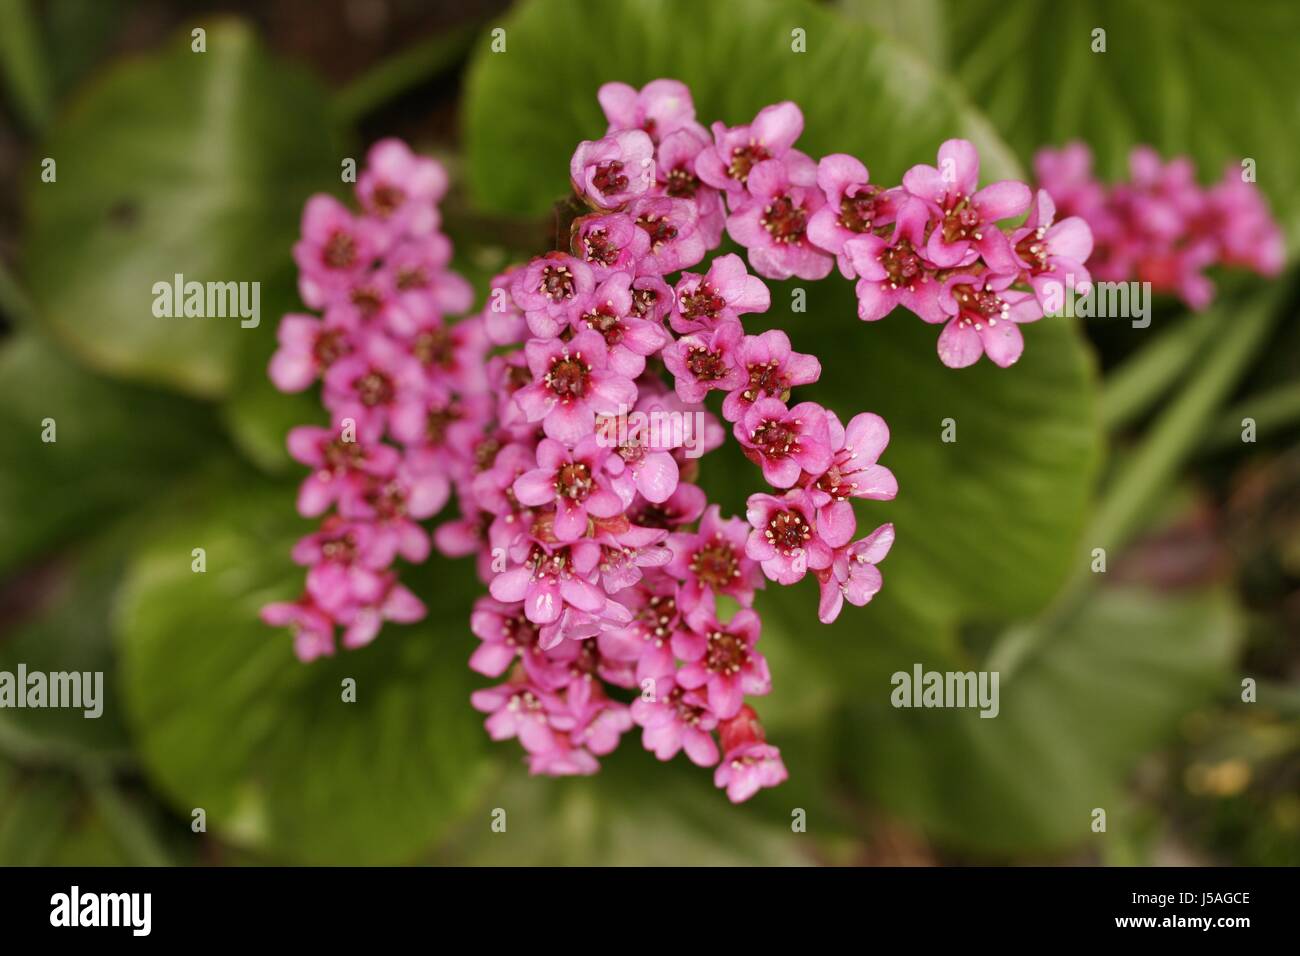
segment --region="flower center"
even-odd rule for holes
[[[840,207],[839,226],[856,233],[865,233],[872,229],[874,218],[880,213],[880,200],[882,192],[878,187],[869,185],[852,197],[845,195],[841,200]]]
[[[322,260],[327,267],[333,269],[346,269],[352,267],[357,259],[357,252],[356,243],[352,236],[342,231],[334,231],[323,247]]]
[[[682,314],[686,319],[698,319],[703,318],[714,319],[726,305],[726,301],[706,282],[701,282],[695,290],[682,294],[679,301]]]
[[[789,197],[783,195],[774,200],[770,205],[766,206],[760,221],[776,243],[790,244],[800,241],[804,236],[807,220],[807,214],[803,207],[794,203]]]
[[[428,277],[421,266],[401,268],[396,275],[396,286],[399,291],[408,291],[412,289],[419,289],[428,287]]]
[[[599,264],[608,267],[612,266],[617,260],[620,250],[609,238],[605,229],[595,229],[586,234],[583,240],[584,257],[586,261]]]
[[[745,400],[752,403],[762,394],[777,397],[784,401],[789,397],[789,391],[783,377],[779,372],[780,363],[775,358],[763,364],[752,364],[748,366],[749,382],[742,395]]]
[[[1029,263],[1034,272],[1042,272],[1048,268],[1047,261],[1048,254],[1046,245],[1043,241],[1045,230],[1040,228],[1022,238],[1016,247],[1015,251],[1022,260]]]
[[[791,556],[803,550],[805,544],[811,536],[811,528],[799,513],[792,511],[783,511],[774,515],[769,521],[765,536],[771,545],[786,556]]]
[[[386,218],[398,209],[405,200],[405,192],[397,187],[386,183],[378,186],[372,191],[372,204],[376,212],[381,216]]]
[[[445,441],[449,426],[462,418],[459,408],[453,405],[438,409],[429,410],[426,420],[425,434],[428,441],[431,445],[442,445]]]
[[[652,252],[658,252],[663,246],[677,237],[679,231],[667,218],[645,213],[636,220],[638,226],[647,232],[650,238]]]
[[[970,239],[978,240],[982,238],[979,228],[981,224],[981,218],[978,211],[971,205],[970,198],[957,194],[954,201],[950,203],[945,211],[942,227],[944,240],[949,243]]]
[[[687,368],[698,381],[707,382],[720,380],[728,374],[729,369],[721,354],[701,346],[695,346],[688,349],[685,363]]]
[[[978,330],[986,323],[991,327],[995,327],[998,321],[1007,319],[1009,312],[1009,304],[1004,301],[997,292],[987,289],[977,289],[969,284],[960,284],[954,287],[953,296],[959,307],[960,321],[966,325],[973,325]]]
[[[354,382],[354,387],[362,404],[367,407],[374,407],[389,404],[394,399],[395,389],[391,379],[386,373],[373,369]]]
[[[716,591],[721,590],[731,585],[740,575],[740,562],[734,548],[719,536],[695,552],[689,565],[690,570],[703,583]]]
[[[352,304],[356,306],[365,318],[372,318],[383,305],[383,297],[374,287],[360,287],[352,290],[349,297]]]
[[[658,301],[658,294],[653,288],[641,288],[632,290],[632,311],[639,317],[644,318],[652,312]]]
[[[700,184],[699,178],[682,166],[678,166],[669,172],[666,177],[665,190],[666,194],[675,198],[693,198]]]
[[[347,337],[341,329],[328,329],[321,332],[316,338],[313,348],[313,356],[321,366],[329,366],[339,358],[348,353],[349,349]]]
[[[572,299],[576,292],[575,281],[572,272],[565,266],[549,265],[543,268],[539,291],[552,301]]]
[[[622,173],[625,164],[619,161],[611,161],[598,165],[592,179],[592,184],[601,194],[605,196],[624,191],[628,184],[628,177]]]
[[[753,166],[762,161],[771,158],[771,154],[761,145],[752,142],[747,145],[733,149],[732,156],[727,172],[730,178],[742,184],[746,183],[750,172]]]
[[[448,369],[452,367],[454,354],[452,334],[444,327],[422,331],[416,338],[412,346],[413,355],[426,367],[437,366]]]
[[[923,266],[908,240],[902,239],[894,246],[888,247],[881,253],[879,260],[886,272],[891,288],[906,288],[913,291],[918,277],[924,282]]]
[[[579,462],[571,462],[562,466],[556,473],[555,486],[558,495],[579,502],[585,500],[593,489],[593,481],[590,469],[586,464]]]
[[[649,600],[638,616],[645,627],[657,637],[664,638],[669,636],[678,613],[675,597],[656,595]]]
[[[722,631],[714,631],[708,637],[708,644],[706,654],[706,667],[717,674],[733,675],[739,672],[749,660],[749,652],[744,640],[730,633]]]
[[[797,430],[781,420],[769,419],[761,423],[755,430],[752,436],[752,441],[767,458],[784,458],[799,451],[799,434]]]
[[[564,400],[581,399],[586,393],[589,379],[590,367],[581,360],[581,354],[567,355],[554,359],[544,381],[557,398]]]
[[[625,332],[621,319],[608,305],[601,305],[583,317],[588,327],[601,333],[610,347],[618,345],[622,342]]]

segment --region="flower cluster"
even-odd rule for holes
[[[736,802],[785,779],[785,768],[746,699],[768,694],[772,678],[758,643],[763,625],[753,599],[766,580],[790,585],[811,573],[821,585],[820,618],[833,621],[845,601],[864,605],[882,586],[878,568],[894,537],[888,524],[859,539],[851,498],[892,499],[895,477],[877,462],[889,439],[884,420],[865,412],[846,422],[814,402],[791,403],[791,390],[820,378],[819,360],[796,351],[782,330],[748,334],[743,317],[769,309],[770,292],[735,254],[703,260],[722,240],[727,179],[703,160],[713,148],[683,84],[661,79],[640,90],[609,83],[598,94],[610,126],[602,139],[579,144],[570,163],[572,186],[587,210],[572,221],[567,246],[498,276],[480,320],[493,344],[506,349],[487,363],[492,405],[472,446],[476,474],[456,488],[462,519],[440,529],[435,541],[450,553],[477,552],[490,594],[477,603],[470,625],[481,641],[470,667],[506,682],[472,695],[493,739],[518,738],[536,774],[588,773],[636,725],[647,748],[666,761],[682,751],[699,766],[716,766],[715,781]],[[704,402],[717,392],[722,419],[771,489],[750,497],[745,518],[725,517],[695,482],[701,456],[724,442],[726,428]],[[779,151],[779,121],[767,147]]]
[[[748,333],[744,317],[769,310],[771,293],[736,254],[706,258],[744,216],[755,241],[749,256],[758,271],[814,272],[826,254],[800,238],[758,248],[758,238],[782,231],[783,199],[773,193],[758,206],[755,190],[816,167],[789,148],[803,120],[792,103],[770,108],[740,131],[700,126],[686,87],[664,79],[640,89],[609,83],[599,93],[609,129],[574,152],[569,170],[581,212],[562,245],[494,278],[482,312],[450,325],[444,317],[469,308],[469,289],[446,268],[451,254],[435,206],[446,185],[438,167],[390,141],[375,146],[359,184],[360,216],[324,196],[309,200],[296,253],[303,300],[322,315],[286,315],[269,373],[279,388],[295,392],[319,380],[332,426],[291,431],[289,450],[313,470],[298,498],[304,516],[330,515],[293,553],[309,570],[304,598],[264,609],[265,621],[292,626],[301,658],[333,653],[337,626],[347,648],[371,641],[383,620],[412,620],[424,610],[391,570],[395,558],[423,561],[431,540],[420,524],[454,496],[460,516],[435,529],[431,545],[447,556],[474,556],[489,593],[476,602],[469,627],[480,640],[470,668],[505,682],[471,696],[493,739],[518,738],[534,774],[589,774],[634,726],[646,747],[664,761],[683,751],[737,802],[785,779],[786,769],[749,702],[772,688],[754,595],[768,581],[790,585],[811,574],[818,581],[820,621],[870,600],[883,584],[878,567],[893,543],[891,524],[859,537],[852,499],[891,500],[898,490],[893,474],[877,462],[890,440],[885,421],[866,411],[845,421],[813,401],[791,402],[793,389],[818,381],[822,367],[778,329]],[[696,483],[702,455],[723,444],[728,427],[769,488],[749,497],[744,517],[726,517]]]
[[[439,203],[448,183],[440,164],[417,156],[398,140],[375,143],[356,185],[359,214],[327,195],[312,196],[304,210],[301,239],[294,247],[301,298],[316,313],[284,315],[268,373],[279,390],[298,393],[320,380],[322,401],[331,418],[330,427],[298,426],[287,436],[290,455],[313,470],[299,488],[298,509],[304,517],[324,517],[318,531],[302,539],[293,550],[293,560],[307,567],[305,594],[296,602],[269,604],[261,614],[267,624],[292,627],[297,655],[304,661],[333,653],[339,627],[345,648],[361,647],[374,639],[384,620],[408,622],[424,617],[424,604],[398,581],[394,561],[423,562],[431,551],[430,537],[420,523],[444,507],[455,482],[468,480],[472,464],[459,451],[473,435],[474,424],[460,422],[462,404],[485,400],[487,339],[478,323],[448,324],[446,316],[468,311],[474,294],[466,281],[448,269],[452,245],[440,231]]]
[[[1034,157],[1037,178],[1062,214],[1081,217],[1090,225],[1096,244],[1089,268],[1098,281],[1149,281],[1154,291],[1175,293],[1191,308],[1202,309],[1213,299],[1214,285],[1203,273],[1212,265],[1240,266],[1266,276],[1277,275],[1284,266],[1285,252],[1282,232],[1270,214],[1266,201],[1253,182],[1245,180],[1242,168],[1229,163],[1220,181],[1207,189],[1198,185],[1192,161],[1184,156],[1164,163],[1151,147],[1139,147],[1130,154],[1130,181],[1105,186],[1093,177],[1091,150],[1079,141],[1057,150],[1043,149]]]
[[[725,221],[712,192],[707,197],[712,223],[722,220],[730,237],[745,248],[755,272],[769,278],[822,279],[836,266],[845,278],[855,279],[860,319],[878,321],[901,304],[926,322],[944,325],[937,342],[940,359],[950,367],[966,367],[984,355],[1003,368],[1016,362],[1024,349],[1019,324],[1039,320],[1069,282],[1082,292],[1090,285],[1084,264],[1092,250],[1091,234],[1085,221],[1074,216],[1056,222],[1051,197],[1020,182],[1002,181],[978,189],[979,156],[969,141],[951,139],[940,146],[937,166],[915,165],[904,175],[901,185],[886,188],[870,182],[867,166],[852,156],[834,153],[817,160],[794,148],[804,123],[797,105],[787,102],[763,108],[751,124],[730,128],[715,122],[711,140],[699,130],[677,133],[666,183],[688,183],[695,179],[726,201]],[[1018,227],[998,225],[1030,213]]]

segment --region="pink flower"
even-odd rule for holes
[[[783,279],[794,276],[812,280],[824,278],[832,268],[834,257],[811,243],[807,233],[808,221],[825,203],[825,197],[815,185],[798,185],[793,181],[786,163],[778,160],[767,160],[752,167],[747,180],[749,198],[741,201],[727,221],[727,231],[734,240],[747,248],[749,259],[756,272],[765,277]]]
[[[868,183],[868,170],[858,159],[844,154],[832,154],[822,158],[818,165],[817,182],[827,202],[809,217],[807,229],[809,240],[818,247],[836,255],[840,272],[848,280],[856,277],[850,258],[844,254],[844,242],[894,222],[900,189],[886,190]]]
[[[584,435],[571,452],[557,441],[545,439],[537,447],[537,462],[539,467],[521,475],[513,484],[515,496],[521,504],[532,507],[554,504],[556,510],[553,531],[560,542],[576,541],[587,533],[588,515],[609,519],[623,511],[623,501],[611,490],[605,466],[611,450],[599,446],[595,433]]]
[[[491,739],[497,741],[516,738],[529,754],[546,753],[556,747],[555,733],[552,728],[548,713],[548,705],[557,709],[561,706],[555,696],[538,688],[523,680],[518,680],[492,688],[475,691],[471,696],[471,703],[476,710],[489,714],[485,726]]]
[[[653,695],[648,701],[643,695],[632,702],[631,711],[634,721],[643,728],[643,746],[663,762],[669,760],[684,750],[690,760],[700,767],[714,766],[719,760],[719,752],[711,732],[717,725],[717,716],[710,711],[702,693],[686,690],[677,684],[670,675],[655,679]]]
[[[892,472],[877,462],[889,442],[889,428],[880,416],[866,412],[853,416],[846,429],[835,414],[827,411],[829,443],[833,451],[832,463],[819,477],[810,477],[808,489],[818,508],[817,521],[824,540],[833,548],[845,544],[857,529],[849,498],[891,501],[897,494],[897,482]]]
[[[776,786],[785,781],[788,775],[777,748],[766,743],[764,732],[752,708],[745,706],[735,717],[720,724],[719,730],[724,756],[714,775],[715,786],[724,789],[732,803],[741,803],[753,796],[759,789]]]
[[[302,662],[309,662],[319,657],[332,655],[335,649],[334,642],[335,624],[330,615],[317,607],[310,597],[305,596],[294,602],[279,602],[266,605],[260,612],[260,619],[270,627],[290,627],[293,637],[295,654]]]
[[[766,312],[770,305],[770,294],[762,280],[748,274],[743,260],[735,253],[715,258],[706,274],[683,273],[675,288],[675,301],[669,320],[671,326],[677,333],[711,332],[724,322],[738,319],[742,314]]]
[[[515,273],[510,286],[510,292],[517,306],[524,311],[529,328],[535,336],[546,338],[553,337],[575,320],[586,303],[586,297],[595,287],[596,280],[591,268],[580,259],[558,252],[552,252],[531,261],[527,267]]]
[[[978,190],[979,157],[974,145],[965,140],[954,139],[943,142],[938,151],[939,168],[921,164],[914,166],[904,175],[903,186],[912,195],[926,202],[938,219],[926,245],[926,257],[938,267],[947,268],[966,265],[973,261],[977,253],[997,272],[1014,272],[1016,268],[1007,238],[995,225],[998,221],[1022,215],[1029,207],[1031,195],[1028,185],[1013,181],[1002,181]]]
[[[721,123],[713,123],[714,148],[701,153],[696,162],[697,173],[704,182],[726,193],[733,208],[744,199],[750,175],[755,166],[767,160],[782,159],[789,155],[801,182],[810,185],[815,181],[815,167],[811,159],[791,148],[803,130],[803,116],[797,105],[789,101],[764,107],[751,124],[730,128]]]
[[[392,340],[380,334],[370,334],[361,338],[353,352],[334,362],[325,374],[323,401],[338,420],[350,419],[356,422],[357,432],[366,441],[377,441],[386,430],[392,412],[403,403],[417,397],[427,385],[419,364],[408,351]]]
[[[350,440],[339,427],[330,429],[313,426],[299,426],[289,431],[286,444],[291,457],[314,470],[300,487],[297,503],[299,513],[304,517],[320,516],[343,495],[351,484],[363,485],[369,476],[386,476],[395,472],[401,456],[392,446],[358,442],[354,435]]]
[[[376,142],[367,153],[365,167],[357,181],[357,196],[365,212],[384,223],[394,234],[421,237],[429,236],[439,228],[440,220],[436,206],[446,192],[448,183],[445,171],[435,160],[415,155],[402,140],[388,138]]]
[[[731,718],[741,711],[744,695],[765,695],[771,691],[771,678],[766,659],[754,648],[762,626],[758,614],[751,609],[741,608],[725,626],[711,616],[700,621],[698,629],[678,631],[672,638],[673,653],[685,662],[676,674],[676,682],[687,691],[705,687],[709,709],[720,719]]]
[[[689,268],[702,260],[706,250],[704,236],[699,227],[699,209],[694,202],[668,197],[643,197],[633,201],[628,208],[628,213],[649,238],[649,249],[638,265],[639,273],[659,276]]]
[[[606,342],[608,367],[611,371],[630,379],[635,379],[645,370],[647,356],[657,353],[670,339],[668,333],[657,323],[640,318],[632,312],[631,276],[626,273],[617,273],[610,276],[591,294],[589,303],[575,324],[576,328],[588,328],[600,334]]]
[[[595,331],[585,330],[575,334],[570,341],[533,339],[526,344],[525,351],[533,382],[514,393],[514,400],[529,422],[541,422],[547,437],[573,445],[586,434],[593,433],[596,413],[611,414],[633,405],[637,395],[636,386],[627,378],[607,368],[607,349],[604,338]]]
[[[573,155],[570,165],[571,180],[576,192],[597,208],[608,209],[621,208],[634,198],[647,192],[655,183],[654,158],[654,145],[649,136],[640,130],[615,131],[599,141],[582,141]]]
[[[712,332],[687,335],[677,340],[663,350],[662,357],[665,365],[674,376],[676,392],[683,402],[696,403],[702,401],[710,390],[731,391],[742,386],[746,379],[745,372],[737,363],[739,347],[744,335],[740,322],[729,319],[719,324]]]
[[[638,227],[632,218],[622,212],[604,215],[591,215],[578,218],[572,225],[573,238],[572,242],[573,254],[590,266],[594,280],[599,282],[618,272],[635,274],[639,261],[649,251],[650,241],[648,233]]]
[[[716,615],[716,594],[728,595],[747,607],[752,604],[756,588],[762,587],[762,577],[757,564],[745,555],[749,529],[745,522],[737,518],[722,520],[718,504],[707,507],[697,532],[681,532],[670,534],[667,542],[673,557],[664,570],[682,583],[678,591],[678,606],[691,622],[697,622],[701,618]]]
[[[301,539],[292,550],[293,561],[309,568],[306,579],[307,593],[322,610],[339,620],[359,605],[372,605],[379,601],[387,591],[388,581],[382,573],[392,564],[396,554],[393,539],[378,535],[372,525],[362,522],[349,522],[335,515],[326,520],[319,531]]]
[[[679,81],[668,79],[659,79],[650,82],[639,91],[629,85],[619,82],[606,83],[598,89],[597,97],[608,122],[610,132],[622,130],[642,130],[656,143],[678,130],[699,128],[695,121],[695,110],[689,89]]]
[[[765,480],[776,488],[792,488],[804,471],[817,476],[828,468],[832,461],[826,410],[816,403],[805,402],[788,409],[779,399],[763,397],[752,403],[732,429],[748,458],[761,466]]]
[[[909,196],[899,201],[893,234],[888,241],[871,233],[845,240],[842,250],[858,278],[855,289],[858,300],[858,316],[864,321],[878,321],[901,304],[927,322],[940,322],[946,319],[939,302],[940,283],[931,264],[923,258],[929,213],[924,203]]]
[[[271,359],[268,370],[269,377],[279,390],[290,393],[301,392],[310,386],[334,362],[348,353],[352,347],[351,338],[352,330],[338,321],[320,320],[313,316],[302,314],[286,314],[277,329],[279,347]]]
[[[301,227],[302,237],[293,247],[293,257],[300,270],[299,289],[305,303],[312,308],[321,308],[327,304],[331,296],[351,285],[370,265],[384,245],[382,228],[368,219],[355,217],[338,201],[325,194],[311,196],[304,208]]]
[[[1030,214],[1023,226],[1012,233],[1010,240],[1017,258],[1024,269],[1040,305],[1047,311],[1059,311],[1064,301],[1065,290],[1072,288],[1085,294],[1091,286],[1090,274],[1084,264],[1092,253],[1093,236],[1086,222],[1080,217],[1070,217],[1054,224],[1055,204],[1047,192],[1041,189],[1036,192]]]
[[[340,623],[344,625],[343,644],[346,649],[356,649],[372,642],[378,634],[384,622],[413,623],[423,619],[426,613],[425,605],[410,591],[398,582],[396,574],[390,573],[384,576],[383,594],[378,598],[366,604],[350,605],[339,615]]]
[[[814,356],[793,352],[787,335],[779,329],[773,329],[756,336],[746,336],[742,341],[737,354],[737,362],[746,373],[748,380],[743,386],[729,393],[723,403],[723,415],[729,421],[735,422],[741,419],[754,402],[762,398],[774,398],[782,402],[787,401],[792,387],[817,381],[821,371],[820,363]]]
[[[781,759],[779,748],[765,743],[754,743],[741,746],[727,753],[714,773],[715,786],[726,790],[728,798],[733,804],[741,803],[753,796],[759,789],[777,786],[788,779],[788,773]]]
[[[830,623],[837,619],[845,599],[855,606],[864,606],[882,587],[882,577],[876,565],[885,558],[894,540],[894,526],[887,523],[860,540],[836,549],[831,566],[816,572],[820,587],[819,620],[823,623]]]
[[[708,248],[715,249],[720,242],[725,223],[726,215],[720,191],[702,183],[696,171],[696,161],[712,144],[708,133],[700,127],[678,129],[665,137],[659,146],[656,160],[657,192],[668,197],[693,201],[698,209],[700,231]]]
[[[816,505],[809,493],[801,489],[794,489],[779,498],[765,494],[751,495],[747,502],[746,518],[752,528],[746,546],[747,557],[759,562],[765,575],[779,584],[792,584],[802,579],[808,569],[821,570],[830,566],[833,556],[832,549],[820,537],[816,521]]]
[[[950,368],[961,368],[974,364],[984,353],[999,367],[1008,367],[1018,360],[1023,350],[1023,339],[1017,323],[1033,322],[1042,317],[1043,312],[1032,294],[1008,288],[1015,279],[1013,275],[990,275],[978,276],[959,274],[953,276],[946,282],[940,298],[945,312],[952,317],[941,332],[938,342],[940,360]]]

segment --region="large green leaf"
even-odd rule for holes
[[[153,499],[222,440],[209,410],[191,401],[148,388],[111,382],[77,367],[37,335],[23,333],[0,347],[0,440],[10,459],[0,474],[0,574],[9,571],[31,557],[101,527],[127,510]]]
[[[891,809],[921,824],[933,838],[950,845],[1000,855],[1059,850],[1106,838],[1091,831],[1094,808],[1106,810],[1109,828],[1126,812],[1121,786],[1141,755],[1168,739],[1181,719],[1223,685],[1224,673],[1241,635],[1241,624],[1229,600],[1218,594],[1173,599],[1144,592],[1102,590],[1077,614],[1047,633],[1041,633],[1016,668],[1000,672],[998,716],[982,719],[977,709],[893,708],[891,672],[912,673],[915,662],[932,671],[968,671],[987,666],[955,654],[918,656],[899,647],[851,702],[852,724],[865,732],[846,736],[852,767],[865,786]]]
[[[792,832],[788,810],[784,825],[758,820],[755,813],[737,812],[711,784],[709,771],[677,763],[657,766],[653,757],[626,742],[619,752],[604,760],[599,777],[557,781],[527,777],[522,771],[510,774],[476,815],[469,818],[439,851],[434,861],[442,864],[504,866],[665,866],[805,865],[814,862],[819,821],[813,816],[806,832]],[[504,810],[504,832],[492,825],[502,817],[493,811]]]
[[[799,103],[807,120],[800,147],[814,154],[845,150],[861,156],[877,182],[895,181],[916,162],[933,162],[940,141],[962,135],[978,143],[987,175],[1013,172],[1015,161],[984,120],[963,106],[953,86],[930,72],[911,51],[893,45],[868,28],[800,0],[725,0],[703,4],[682,0],[625,0],[600,11],[597,24],[556,37],[557,24],[589,23],[593,13],[580,0],[533,0],[523,3],[505,23],[507,51],[493,54],[485,36],[469,76],[465,117],[470,183],[477,202],[497,211],[543,214],[568,188],[568,162],[579,139],[600,137],[606,125],[595,96],[599,85],[614,79],[638,85],[659,77],[674,77],[690,85],[701,121],[748,122],[761,106],[789,97]],[[792,30],[805,30],[806,53],[792,52]]]
[[[117,66],[73,103],[38,153],[57,162],[57,182],[43,182],[37,169],[29,171],[27,195],[31,222],[24,263],[39,313],[89,363],[110,373],[160,383],[198,395],[220,395],[228,389],[248,336],[271,336],[278,317],[263,311],[259,328],[242,328],[240,317],[160,318],[154,315],[154,285],[182,274],[188,282],[285,282],[287,257],[306,195],[338,178],[339,160],[326,95],[308,75],[268,57],[248,27],[232,20],[207,24],[206,52],[192,52],[189,32],[163,53]]]
[[[294,658],[288,633],[267,628],[256,617],[262,605],[300,594],[303,572],[288,559],[292,542],[311,527],[294,515],[294,490],[241,473],[221,483],[233,486],[197,495],[164,533],[151,540],[131,565],[118,617],[127,712],[146,772],[183,816],[202,807],[211,833],[279,858],[318,863],[390,863],[413,859],[474,803],[491,774],[485,733],[467,698],[476,682],[465,664],[475,642],[468,630],[468,614],[477,588],[470,563],[435,560],[409,579],[430,608],[426,623],[408,627],[389,626],[371,646],[305,665]],[[206,573],[191,571],[191,550],[206,548]],[[342,701],[345,678],[356,681],[356,702]]]
[[[1259,184],[1293,227],[1300,215],[1300,103],[1294,94],[1297,11],[1292,0],[1262,0],[1243,7],[1211,0],[1094,0],[1088,3],[1062,3],[1049,0],[947,0],[947,20],[953,71],[1026,161],[1038,148],[1080,138],[1093,145],[1099,171],[1108,178],[1126,177],[1129,149],[1148,142],[1166,155],[1191,154],[1203,179],[1218,178],[1226,164],[1255,159]],[[1105,30],[1105,52],[1093,52],[1095,30]]]

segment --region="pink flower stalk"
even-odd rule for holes
[[[313,200],[298,252],[305,299],[326,316],[286,316],[271,373],[278,386],[301,391],[319,379],[332,428],[296,428],[289,440],[295,457],[313,470],[300,493],[299,510],[324,522],[293,553],[308,568],[306,597],[264,609],[266,622],[292,628],[303,660],[334,652],[338,629],[348,649],[373,641],[384,621],[415,621],[425,610],[391,569],[396,558],[418,563],[434,548],[446,556],[473,556],[485,589],[468,622],[478,642],[469,667],[503,683],[472,695],[493,740],[518,739],[533,774],[589,774],[635,725],[645,747],[663,761],[683,752],[737,802],[785,779],[785,768],[746,701],[771,692],[771,673],[758,645],[762,627],[755,593],[769,580],[786,585],[813,571],[822,587],[821,618],[833,602],[865,603],[879,588],[884,529],[857,542],[850,498],[888,499],[897,491],[892,473],[877,462],[889,439],[885,423],[867,412],[841,421],[814,401],[789,405],[793,391],[818,380],[822,366],[778,328],[747,336],[741,320],[770,308],[769,288],[736,254],[711,258],[726,223],[759,275],[825,276],[835,259],[855,268],[853,242],[874,242],[902,216],[902,191],[881,192],[850,162],[818,164],[793,148],[803,117],[791,102],[767,108],[746,127],[699,126],[686,87],[664,79],[638,90],[608,83],[599,94],[609,125],[604,137],[578,145],[569,170],[576,195],[595,211],[574,220],[563,246],[496,276],[481,313],[457,322],[448,318],[465,300],[434,205],[445,186],[426,163],[390,141],[375,147],[359,193],[362,214]],[[773,494],[754,494],[744,519],[725,516],[695,482],[703,457],[726,440],[725,426],[703,402],[711,392]],[[840,247],[826,251],[810,239],[808,224],[831,204],[838,215],[818,220]],[[909,232],[924,247],[929,210],[916,199]],[[430,532],[423,524],[454,497],[459,514]],[[872,248],[875,281],[890,275]]]
[[[1050,195],[1060,216],[1080,218],[1088,225],[1095,247],[1087,263],[1093,278],[1106,282],[1149,281],[1154,291],[1173,293],[1194,309],[1204,308],[1214,297],[1214,287],[1204,270],[1217,265],[1245,268],[1264,276],[1275,276],[1283,267],[1285,256],[1283,235],[1259,190],[1239,166],[1229,164],[1220,182],[1206,189],[1198,185],[1191,160],[1182,156],[1165,164],[1151,147],[1137,147],[1130,155],[1130,180],[1107,185],[1094,179],[1091,152],[1085,144],[1075,142],[1058,150],[1044,149],[1035,154],[1034,165],[1041,188]]]

